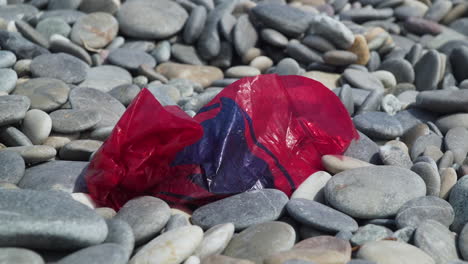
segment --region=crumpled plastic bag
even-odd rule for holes
[[[163,107],[147,89],[143,89],[128,108],[107,140],[97,152],[90,164],[85,177],[90,194],[99,204],[118,209],[127,201],[135,197],[145,195],[155,196],[177,205],[196,206],[230,195],[254,189],[276,188],[289,195],[311,174],[322,169],[321,156],[327,154],[342,154],[353,140],[358,136],[347,111],[336,95],[319,82],[300,76],[261,75],[254,77],[244,78],[228,86],[192,118],[176,106]]]

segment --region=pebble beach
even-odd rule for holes
[[[356,264],[462,264],[468,262],[468,3],[462,0],[0,0],[0,264]],[[324,169],[309,176],[290,196],[277,189],[263,189],[241,193],[189,210],[180,210],[158,197],[143,196],[130,200],[119,210],[100,206],[89,195],[84,176],[90,160],[109,136],[123,114],[142,89],[147,88],[163,106],[178,106],[192,117],[226,87],[240,79],[263,74],[299,75],[321,82],[341,100],[359,134],[343,155],[324,155],[321,160]]]

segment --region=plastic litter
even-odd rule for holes
[[[311,174],[322,169],[321,156],[327,154],[342,154],[353,139],[359,138],[347,111],[336,95],[319,82],[300,76],[261,75],[254,77],[244,78],[228,86],[192,118],[177,106],[162,106],[146,88],[142,90],[123,115],[110,136],[96,154],[90,164],[85,177],[91,197],[101,205],[118,209],[127,201],[140,195],[153,195],[175,205],[196,206],[233,194],[261,188],[276,188],[289,195]]]

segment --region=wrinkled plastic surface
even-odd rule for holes
[[[227,87],[192,118],[176,106],[163,107],[147,89],[143,89],[124,114],[108,139],[96,154],[87,171],[86,179],[90,195],[100,204],[118,209],[128,200],[140,195],[152,195],[178,205],[199,205],[232,194],[254,189],[267,188],[277,188],[289,195],[310,175],[321,168],[321,156],[327,154],[341,154],[358,135],[346,110],[336,95],[320,83],[301,76],[260,75],[256,77],[244,78]]]

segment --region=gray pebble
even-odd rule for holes
[[[36,30],[43,35],[48,40],[50,40],[51,36],[55,34],[58,34],[67,38],[71,31],[71,27],[63,20],[59,18],[50,17],[52,18],[45,19],[39,22],[36,26]]]
[[[75,140],[68,143],[61,148],[59,152],[59,155],[62,160],[81,161],[88,161],[93,153],[101,147],[102,143],[101,141],[84,139]]]
[[[24,176],[21,180],[18,185],[21,188],[42,191],[58,190],[69,193],[78,192],[86,192],[86,185],[84,181],[84,174],[88,166],[88,162],[68,161],[51,161],[44,163],[26,169]]]
[[[32,146],[33,144],[31,141],[25,134],[15,127],[11,126],[7,126],[0,128],[0,139],[3,144],[9,147],[24,146]]]
[[[114,218],[120,220],[127,222],[133,230],[136,245],[140,245],[147,242],[155,237],[160,230],[165,226],[170,217],[170,207],[162,200],[154,197],[146,196],[141,196],[143,197],[136,198],[129,201],[123,206]]]
[[[184,28],[183,34],[183,38],[185,42],[185,43],[190,44],[194,43],[199,37],[201,34],[205,25],[205,24],[207,17],[207,12],[205,8],[201,6],[198,6],[193,9],[192,10]]]
[[[391,237],[397,239],[397,241],[408,243],[412,240],[416,228],[408,226],[395,231]]]
[[[107,59],[109,63],[126,69],[132,71],[136,71],[139,67],[139,66],[143,64],[147,65],[151,67],[155,67],[156,63],[155,59],[147,53],[139,50],[124,48],[120,48],[112,51],[109,55]]]
[[[75,252],[67,256],[56,263],[57,264],[80,264],[84,263],[93,264],[105,263],[114,264],[123,264],[127,263],[126,254],[125,250],[119,245],[112,243],[106,243],[97,245],[85,248]]]
[[[188,45],[184,45],[176,43],[172,45],[171,50],[171,57],[184,64],[198,65],[202,65],[206,63],[198,56],[197,52],[193,46]]]
[[[10,51],[6,50],[1,50],[0,53],[0,68],[9,68],[13,66],[16,63],[17,59],[14,53]]]
[[[441,180],[440,182],[440,176],[437,170],[435,169],[429,164],[425,162],[418,162],[411,167],[411,170],[417,173],[423,179],[426,184],[427,191],[426,195],[433,196],[439,196]]]
[[[139,93],[141,91],[139,87],[136,85],[133,85],[126,84],[115,87],[108,93],[118,100],[125,106],[128,106]]]
[[[358,88],[373,91],[383,91],[384,88],[383,85],[378,78],[374,76],[367,72],[357,70],[353,69],[348,69],[344,72],[343,76],[348,83],[352,86]]]
[[[348,148],[345,152],[344,155],[374,164],[381,164],[381,160],[379,154],[379,147],[377,144],[364,134],[358,131],[359,135],[359,139],[352,141]]]
[[[112,243],[116,244],[120,246],[124,249],[125,255],[124,260],[128,260],[133,251],[134,247],[134,241],[135,243],[133,232],[131,227],[125,222],[121,220],[115,219],[108,219],[106,221],[108,228],[108,234],[104,242],[105,243]]]
[[[249,19],[249,15],[243,15],[238,18],[237,23],[232,32],[233,36],[233,43],[236,51],[239,56],[245,56],[245,55],[249,49],[254,47],[257,42],[258,38],[258,34],[256,30]]]
[[[84,131],[94,127],[101,121],[101,117],[100,113],[94,110],[84,110],[64,109],[63,109],[52,112],[50,115],[52,122],[52,127],[53,131],[60,133],[64,133],[69,134]]]
[[[187,217],[181,214],[173,214],[168,221],[164,229],[164,232],[170,231],[171,230],[176,229],[181,227],[190,225],[190,223]]]
[[[286,47],[288,43],[288,38],[281,33],[273,29],[269,28],[264,28],[260,33],[262,40],[270,45],[277,47]]]
[[[327,183],[324,190],[327,202],[336,209],[353,217],[365,219],[374,218],[382,218],[395,215],[403,204],[412,199],[419,197],[424,196],[426,192],[425,183],[417,174],[407,169],[391,166],[371,166],[347,170],[334,175]],[[343,189],[342,186],[349,186]]]
[[[8,96],[0,96],[0,126],[10,125],[16,123],[24,118],[26,114],[26,112],[29,108],[31,104],[31,101],[28,97],[20,95],[10,95]]]
[[[51,53],[46,49],[42,47],[31,42],[20,35],[19,33],[0,30],[0,46],[4,49],[8,50],[14,53],[18,59],[32,59],[40,55],[45,54]]]
[[[0,84],[0,92],[4,92],[8,94],[9,93],[13,91],[16,85],[18,78],[17,74],[14,70],[10,69],[0,69],[0,80],[3,80]]]
[[[348,231],[353,232],[358,229],[358,225],[356,221],[350,217],[325,205],[311,200],[301,199],[291,199],[286,206],[289,215],[304,225],[308,225],[316,229],[326,232],[331,232]]]
[[[440,198],[433,196],[424,196],[409,201],[402,206],[399,210],[396,216],[396,220],[399,228],[410,227],[416,228],[420,225],[422,221],[429,219],[435,220],[448,227],[451,225],[454,219],[454,211],[451,205],[446,201]]]
[[[412,65],[407,61],[403,59],[388,59],[390,60],[386,60],[380,65],[379,70],[383,70],[391,72],[395,77],[397,81],[397,83],[411,83],[413,82],[415,78],[415,74]]]
[[[400,122],[394,117],[382,112],[367,112],[354,117],[353,121],[357,129],[369,136],[382,139],[393,139],[402,135],[403,135],[403,128]]]
[[[123,68],[111,65],[103,65],[91,68],[90,68],[88,72],[85,80],[79,85],[80,87],[91,88],[99,90],[105,93],[120,85],[132,83],[132,77],[130,73]]]
[[[320,54],[297,41],[290,41],[286,47],[286,54],[298,61],[307,64],[314,62],[318,62],[322,64],[323,60]]]
[[[241,230],[258,223],[275,220],[279,218],[288,200],[287,196],[281,191],[273,189],[264,189],[246,192],[229,197],[203,206],[197,209],[193,212],[192,219],[193,223],[200,226],[205,229],[210,228],[218,224],[230,222],[234,224],[237,230]],[[247,218],[243,216],[248,215],[250,216]]]
[[[368,242],[377,241],[386,238],[390,237],[393,233],[391,230],[385,227],[371,224],[367,224],[367,225],[360,227],[349,241],[355,246],[361,246]]]
[[[413,166],[413,163],[407,151],[405,151],[398,147],[387,145],[380,147],[379,153],[381,159],[385,165],[388,165],[397,166],[409,169]]]
[[[456,239],[455,234],[451,232],[447,227],[436,221],[432,220],[424,220],[419,226],[416,230],[414,237],[414,244],[419,248],[426,252],[429,255],[438,263],[446,263],[451,260],[455,260],[459,259],[456,246]]]
[[[20,248],[6,247],[8,248],[0,248],[0,259],[3,263],[8,264],[6,263],[25,264],[43,264],[45,263],[42,257],[37,253],[33,251],[28,249]]]
[[[14,152],[8,151],[0,151],[0,181],[14,184],[18,184],[23,177],[25,170],[25,163],[22,157],[18,154]]]
[[[74,200],[66,194],[58,192],[44,192],[28,190],[0,190],[2,212],[3,211],[8,215],[0,220],[1,233],[0,244],[4,247],[27,247],[58,250],[63,249],[76,249],[101,243],[103,242],[107,235],[108,231],[105,221],[90,208]]]
[[[72,55],[90,65],[92,64],[92,58],[86,50],[62,36],[58,35],[53,35],[50,40],[50,51],[56,53],[64,53]]]
[[[433,90],[437,89],[437,85],[439,80],[439,69],[441,66],[441,59],[437,51],[433,50],[430,50],[422,56],[420,60],[416,63],[414,68],[415,74],[415,81],[416,89],[419,91],[429,90]]]
[[[459,179],[450,192],[449,201],[453,208],[455,213],[455,217],[452,225],[450,229],[457,233],[461,231],[464,226],[468,221],[468,205],[466,202],[466,197],[468,197],[468,176],[464,176]]]
[[[285,58],[278,62],[278,63],[274,71],[276,74],[281,75],[296,75],[299,73],[300,67],[296,60],[295,60],[291,58]]]

